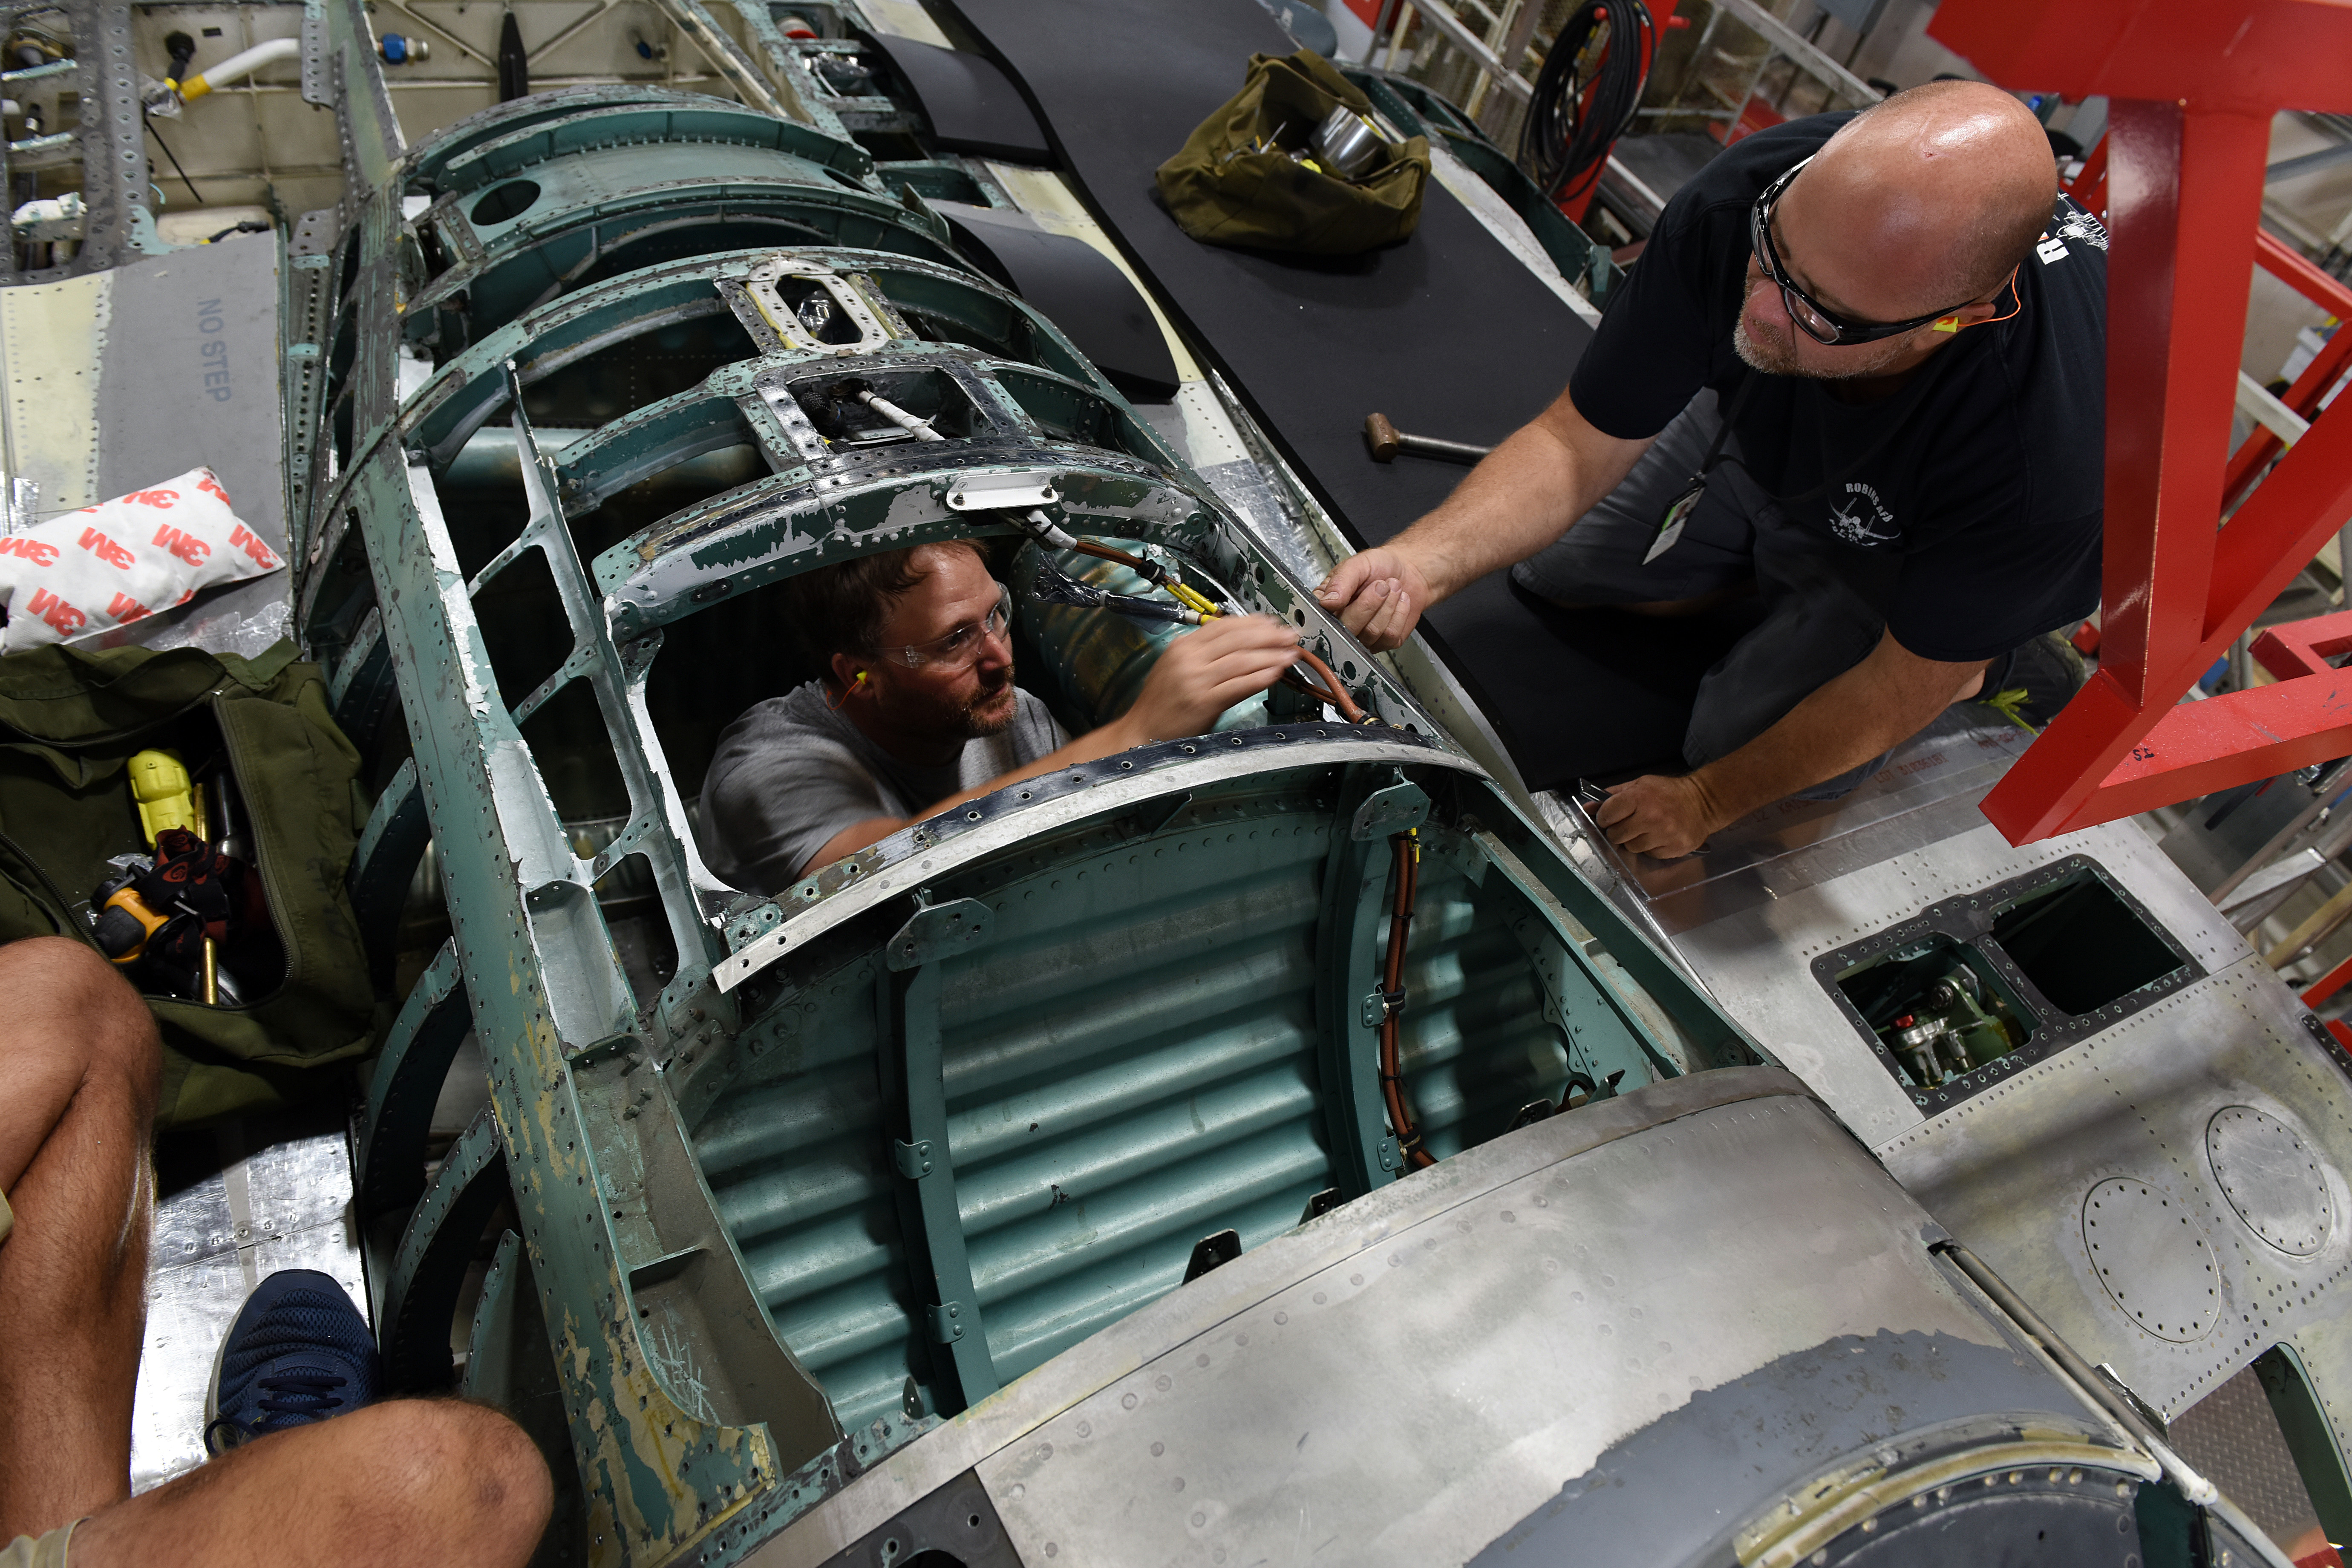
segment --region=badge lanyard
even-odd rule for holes
[[[1684,489],[1661,514],[1654,538],[1641,562],[1644,566],[1656,561],[1678,542],[1686,521],[1706,492],[1709,473],[1722,462],[1722,452],[1734,424],[1754,383],[1753,373],[1743,373],[1740,383],[1699,468],[1692,476]]]

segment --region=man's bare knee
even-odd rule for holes
[[[526,1562],[542,1534],[551,1507],[552,1489],[547,1468],[534,1443],[512,1421],[493,1408],[457,1400],[411,1400],[388,1401],[346,1419],[366,1418],[380,1429],[368,1435],[371,1448],[381,1457],[407,1456],[388,1479],[401,1503],[458,1536],[479,1543],[482,1562]]]
[[[113,965],[85,943],[65,937],[37,937],[0,946],[0,1011],[22,1026],[18,1035],[30,1047],[58,1053],[78,1063],[83,1075],[100,1074],[131,1087],[142,1104],[152,1104],[161,1075],[160,1037],[152,1015],[135,989]]]

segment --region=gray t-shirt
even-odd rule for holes
[[[728,885],[771,895],[800,881],[805,863],[835,836],[857,822],[881,816],[909,818],[941,800],[1045,756],[1068,740],[1041,701],[1026,690],[1018,691],[1014,721],[998,735],[967,742],[956,763],[936,767],[909,766],[881,749],[842,713],[828,709],[822,686],[814,681],[749,709],[722,731],[704,785],[700,829],[705,862]]]

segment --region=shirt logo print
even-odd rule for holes
[[[1842,542],[1864,547],[1901,543],[1902,532],[1873,486],[1854,480],[1845,484],[1846,496],[1832,509],[1828,521],[1831,531]]]

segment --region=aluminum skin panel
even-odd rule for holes
[[[2352,1085],[2335,1054],[2312,1036],[2308,1014],[2259,959],[2248,958],[1883,1146],[1887,1169],[2093,1363],[2108,1363],[2142,1398],[2169,1416],[2193,1403],[2257,1355],[2309,1325],[2341,1321],[2352,1268],[2352,1226],[2347,1226],[2347,1169],[2352,1169]],[[2145,1184],[2163,1196],[2210,1251],[2216,1307],[2210,1328],[2186,1339],[2141,1324],[2101,1281],[2080,1217],[2091,1189],[2116,1178]],[[2207,1132],[2214,1115],[2231,1106],[2250,1107],[2286,1126],[2315,1153],[2330,1197],[2326,1235],[2307,1257],[2271,1245],[2232,1208],[2211,1168]],[[2135,1257],[2129,1267],[2160,1289],[2169,1258]],[[2352,1444],[2340,1405],[2333,1414],[2340,1443]],[[2127,1275],[2110,1276],[2130,1300]]]
[[[2134,895],[2210,973],[2250,955],[2243,939],[2196,891],[2135,825],[2113,824],[2015,849],[1977,815],[1972,801],[1959,803],[1975,826],[1812,885],[1791,888],[1672,938],[1675,950],[1772,1055],[1804,1079],[1865,1142],[1881,1148],[1927,1120],[1925,1112],[1889,1072],[1809,968],[1811,959],[1908,918],[1929,905],[2009,879],[2071,855],[2088,856]]]
[[[1646,1509],[1639,1545],[1595,1514],[1587,1560],[1667,1563],[1722,1557],[1739,1527],[1849,1448],[1998,1410],[2095,1444],[2105,1429],[2067,1384],[1991,1321],[1930,1255],[1937,1230],[1789,1075],[1773,1068],[1727,1068],[1674,1080],[1522,1130],[1301,1227],[1129,1317],[885,1461],[747,1560],[772,1568],[824,1563],[967,1470],[975,1470],[1023,1563],[1469,1561],[1517,1530],[1617,1488],[1602,1461],[1634,1434],[1670,1426],[1690,1436],[1656,1471],[1662,1508]],[[1734,1407],[1761,1422],[1769,1440],[1745,1447],[1699,1435]],[[2118,1449],[2118,1469],[2146,1465]]]

